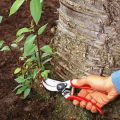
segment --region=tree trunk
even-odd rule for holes
[[[54,69],[59,76],[64,79],[80,78],[81,76],[90,74],[92,73],[100,75],[105,75],[103,76],[109,75],[114,71],[118,69],[120,69],[120,1],[118,0],[60,0],[59,17],[57,29],[56,34],[53,41],[53,48],[54,46],[56,52],[52,63],[54,65]],[[117,110],[120,109],[120,102],[118,101],[116,102],[115,102],[113,107],[111,108],[108,107],[106,108],[112,111],[111,118],[108,119],[110,120],[119,120],[120,118],[120,111]],[[106,120],[106,116],[103,118],[98,118],[101,119],[105,119]],[[94,118],[98,120],[97,115],[96,118]],[[92,117],[88,119],[92,120]],[[116,103],[118,105],[115,107]],[[108,110],[106,110],[107,114]],[[84,120],[88,120],[87,118]]]

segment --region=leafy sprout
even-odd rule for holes
[[[30,13],[32,17],[31,24],[32,25],[28,28],[29,27],[24,27],[19,29],[16,34],[16,39],[10,44],[12,45],[8,45],[2,40],[0,40],[0,51],[11,51],[11,49],[19,49],[22,53],[20,57],[19,56],[19,60],[24,61],[24,63],[23,65],[16,68],[14,72],[14,73],[16,77],[15,81],[19,84],[18,85],[14,90],[18,91],[16,93],[17,95],[22,94],[23,94],[23,98],[26,98],[30,93],[32,87],[32,83],[33,83],[35,79],[39,79],[39,76],[43,78],[43,79],[47,79],[48,75],[50,72],[50,70],[47,70],[45,66],[48,62],[50,62],[52,54],[53,54],[52,48],[48,45],[42,46],[44,47],[39,48],[39,40],[38,36],[43,34],[47,26],[47,24],[44,25],[39,28],[37,27],[42,15],[43,11],[43,0],[30,0]],[[27,0],[15,0],[12,6],[11,5],[9,16],[15,14],[26,1]],[[0,15],[0,22],[2,21],[2,17]],[[35,27],[39,29],[36,31],[34,31],[35,29]]]

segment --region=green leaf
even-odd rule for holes
[[[31,88],[27,88],[26,90],[25,88],[24,95],[24,99],[30,94]]]
[[[29,56],[33,54],[35,50],[35,46],[36,48],[35,44],[28,44],[24,46],[24,52],[23,56]]]
[[[10,48],[8,46],[4,46],[0,51],[10,51]]]
[[[13,4],[11,8],[10,7],[10,12],[9,16],[10,16],[16,12],[24,2],[26,0],[16,0]]]
[[[15,48],[19,46],[18,45],[14,43],[10,45],[12,46],[11,47]]]
[[[26,43],[25,41],[26,44],[33,43],[36,37],[36,35],[30,34],[26,39]]]
[[[36,24],[38,24],[39,21],[41,17],[42,11],[42,2],[41,4],[40,0],[31,0],[30,5],[30,11],[33,18]]]
[[[28,36],[24,45],[24,56],[28,56],[33,54],[35,50],[36,46],[34,43],[36,36],[37,35],[31,35],[29,36]]]
[[[30,61],[33,62],[31,61],[36,61],[37,59],[35,55],[33,55],[32,57],[31,55]]]
[[[45,25],[40,28],[39,27],[38,34],[39,35],[43,34],[43,33],[45,30],[47,26],[47,24],[45,24]]]
[[[24,83],[25,81],[24,76],[20,76],[14,80],[18,83]]]
[[[30,58],[25,61],[26,65],[28,62],[36,61],[37,59],[35,55],[33,54]]]
[[[0,16],[0,24],[2,22],[3,16]]]
[[[49,72],[50,74],[50,70],[46,70],[42,72],[41,75],[44,79],[47,79],[48,77]]]
[[[21,68],[16,68],[14,72],[14,74],[18,74],[21,70]]]
[[[46,45],[42,47],[41,50],[42,51],[50,55],[53,53],[52,50],[52,48],[48,45]]]
[[[0,48],[3,46],[4,42],[3,40],[0,40]]]
[[[24,90],[28,87],[27,86],[23,86],[19,88],[16,93],[17,95],[22,93],[24,91],[26,91]]]
[[[16,36],[20,36],[24,33],[32,31],[28,28],[22,28],[20,29],[19,29],[16,35]]]
[[[20,43],[18,42],[22,41],[25,36],[26,35],[22,35],[20,36],[15,40],[13,41],[16,43]]]
[[[32,82],[32,78],[30,79],[25,81],[25,85],[27,86],[31,86],[30,85]],[[28,79],[28,78],[27,77],[27,79]]]
[[[45,66],[42,65],[41,70],[44,71],[45,70]]]

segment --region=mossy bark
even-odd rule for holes
[[[53,40],[53,46],[55,50],[55,54],[52,62],[55,71],[61,78],[66,79],[79,78],[84,75],[87,75],[92,73],[105,76],[109,75],[114,71],[118,69],[120,69],[120,1],[118,0],[64,0],[60,0],[60,8],[58,9],[59,13],[59,17],[56,34]],[[119,109],[120,107],[119,100],[113,104],[111,108],[109,105],[105,110],[107,115],[109,115],[107,113],[111,113],[110,116],[109,120],[119,120],[120,118],[120,113]],[[98,118],[98,116],[94,116],[94,120],[102,119],[107,120],[107,116],[102,117],[103,118]],[[93,116],[88,118],[85,118],[85,120],[93,120]],[[110,112],[108,111],[112,111],[112,113]],[[88,116],[87,113],[86,116]]]

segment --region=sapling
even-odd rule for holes
[[[24,27],[18,30],[16,34],[16,39],[13,41],[12,42],[10,46],[6,45],[5,45],[4,41],[1,40],[0,43],[0,47],[1,51],[10,51],[12,47],[12,49],[16,48],[20,50],[21,51],[21,55],[19,58],[20,61],[23,61],[23,65],[15,69],[14,73],[16,77],[15,81],[19,84],[15,89],[17,91],[16,94],[22,94],[23,92],[23,98],[26,98],[30,93],[32,86],[32,84],[35,79],[39,79],[39,77],[42,77],[43,79],[47,79],[48,75],[50,72],[50,70],[46,70],[45,64],[49,62],[51,59],[51,55],[53,54],[52,49],[49,45],[46,45],[40,48],[38,35],[39,36],[42,35],[44,32],[47,26],[47,24],[44,25],[37,30],[34,29],[37,28],[39,22],[42,14],[43,12],[43,0],[30,0],[30,11],[32,18],[30,27]],[[9,16],[10,16],[16,13],[18,10],[26,0],[15,0],[15,1],[11,7]]]

